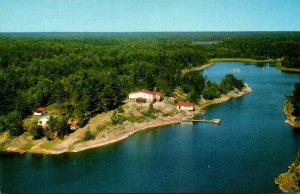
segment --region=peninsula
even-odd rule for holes
[[[46,137],[35,140],[30,132],[26,132],[18,137],[12,138],[10,137],[8,132],[1,133],[0,140],[1,150],[10,152],[48,154],[59,154],[67,152],[76,152],[102,146],[120,141],[141,130],[177,123],[191,119],[195,116],[203,113],[205,108],[214,104],[225,102],[232,98],[238,98],[253,91],[245,82],[240,89],[235,88],[232,90],[233,86],[230,86],[230,91],[224,94],[219,93],[212,98],[208,99],[201,98],[200,103],[194,107],[194,111],[184,110],[177,110],[175,101],[182,100],[182,96],[187,95],[177,90],[174,93],[174,97],[165,97],[163,101],[152,103],[139,103],[126,100],[122,106],[117,109],[96,115],[95,117],[91,118],[87,125],[64,137],[64,139],[56,139],[49,141]],[[230,74],[223,79],[222,85],[227,84],[228,80],[235,79]],[[209,67],[210,65],[205,65],[205,67]]]

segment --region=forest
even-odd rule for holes
[[[133,90],[146,89],[160,91],[166,96],[171,96],[175,89],[179,87],[189,95],[189,100],[197,103],[197,101],[202,94],[209,99],[217,97],[227,89],[224,84],[233,83],[238,86],[242,83],[228,75],[221,87],[217,84],[210,81],[197,72],[191,72],[183,75],[181,69],[205,65],[212,58],[238,57],[258,59],[282,59],[282,66],[289,68],[300,68],[300,33],[296,32],[236,32],[226,33],[209,32],[205,33],[4,33],[0,34],[0,131],[9,130],[11,135],[20,135],[26,130],[22,123],[24,118],[32,113],[37,107],[53,105],[60,113],[61,118],[56,118],[62,122],[71,116],[76,117],[80,126],[84,126],[93,115],[117,108],[127,98],[127,93]],[[53,126],[52,130],[68,129],[66,126]],[[68,132],[64,130],[60,132],[62,138]]]
[[[295,83],[293,91],[289,97],[288,96],[289,100],[293,106],[293,110],[292,114],[295,116],[299,123],[300,119],[300,82],[296,82],[298,83]]]

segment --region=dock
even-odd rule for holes
[[[195,122],[203,122],[216,124],[220,124],[221,120],[219,119],[205,120],[207,119],[194,119],[190,121]]]

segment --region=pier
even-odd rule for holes
[[[220,124],[221,120],[219,119],[213,119],[209,120],[203,119],[191,119],[193,120],[184,121],[182,121],[186,123],[187,122],[203,122],[216,124]]]

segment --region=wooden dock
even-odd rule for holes
[[[219,119],[205,120],[207,119],[194,119],[190,121],[195,122],[203,122],[216,124],[220,124],[221,120]]]

